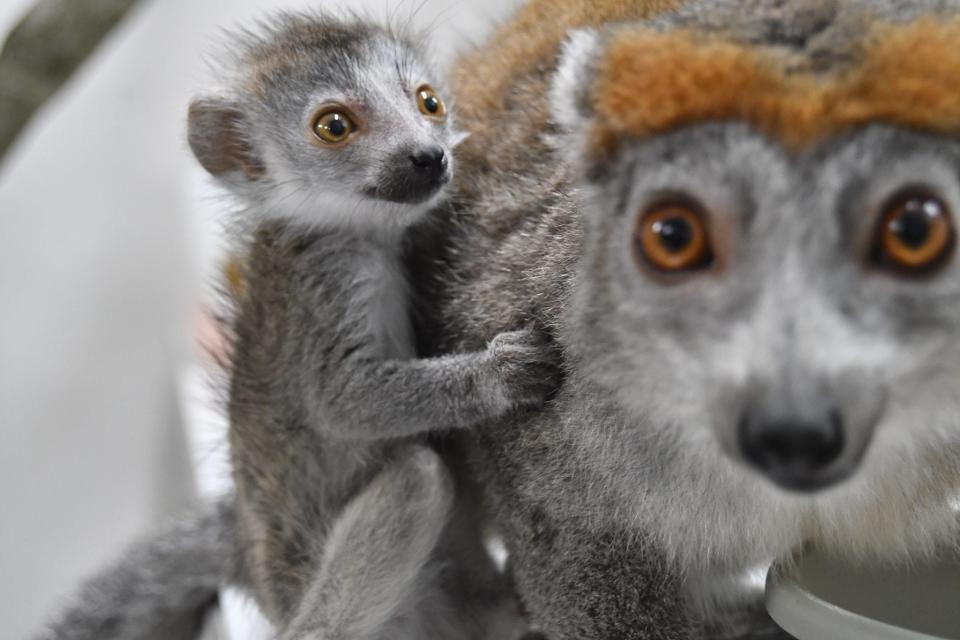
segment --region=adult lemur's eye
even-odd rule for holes
[[[320,141],[330,144],[343,143],[356,129],[356,125],[349,115],[341,108],[335,107],[322,110],[314,117],[312,128],[314,134]]]
[[[708,267],[712,263],[713,257],[709,235],[701,212],[695,207],[687,204],[674,203],[656,206],[639,216],[634,238],[635,249],[639,257],[658,271],[670,273],[695,270]]]
[[[923,274],[934,270],[943,264],[952,253],[955,241],[955,232],[948,207],[940,198],[922,190],[910,190],[895,196],[885,207],[876,236],[873,259],[881,266],[910,274]]]
[[[429,117],[441,118],[446,115],[446,108],[443,102],[430,85],[422,85],[417,91],[417,100],[420,111],[425,115]]]

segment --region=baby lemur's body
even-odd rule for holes
[[[41,637],[52,640],[167,640],[192,638],[221,585],[234,584],[250,591],[283,640],[511,640],[527,628],[504,575],[495,568],[484,546],[476,499],[428,444],[428,436],[494,421],[516,410],[540,405],[555,385],[555,354],[538,333],[524,329],[501,333],[478,351],[418,360],[413,324],[414,308],[404,254],[417,248],[408,231],[442,202],[453,171],[453,150],[460,138],[414,41],[359,19],[283,13],[259,31],[235,38],[219,91],[193,101],[189,114],[189,144],[198,160],[237,201],[237,235],[244,241],[234,275],[229,400],[230,444],[236,496],[129,549],[120,561],[89,581]]]
[[[252,228],[243,277],[245,285],[236,305],[229,400],[230,437],[245,574],[265,614],[290,638],[479,638],[488,633],[508,633],[477,613],[490,604],[482,591],[496,581],[466,513],[454,515],[452,479],[426,442],[427,433],[474,426],[542,402],[552,384],[550,350],[534,332],[503,333],[476,352],[417,360],[411,319],[412,307],[403,259],[407,230],[440,202],[450,179],[457,136],[418,49],[410,41],[366,23],[290,14],[277,19],[262,35],[240,38],[226,93],[197,99],[190,110],[190,143],[199,161],[242,203],[241,222]],[[446,530],[462,551],[453,562],[432,562]]]

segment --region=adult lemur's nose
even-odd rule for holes
[[[800,418],[780,418],[772,419],[764,415],[762,410],[748,410],[743,416],[738,428],[738,444],[744,458],[751,464],[777,484],[785,488],[798,491],[814,491],[825,487],[837,481],[837,474],[831,472],[831,466],[842,456],[846,441],[843,421],[839,412],[829,408],[820,419]]]
[[[445,174],[447,163],[447,159],[444,150],[438,147],[422,149],[415,152],[409,157],[415,171],[428,180],[438,180]]]

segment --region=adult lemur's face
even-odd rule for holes
[[[566,48],[551,97],[560,139],[559,151],[569,165],[586,234],[574,298],[562,321],[561,338],[577,365],[574,372],[613,394],[624,413],[624,433],[577,434],[611,470],[658,465],[663,501],[650,494],[635,497],[635,508],[655,511],[650,520],[672,521],[663,536],[694,537],[706,554],[755,532],[775,555],[808,538],[880,550],[918,548],[957,518],[944,507],[960,485],[960,264],[956,253],[960,190],[960,101],[937,99],[960,64],[954,44],[960,19],[878,26],[870,48],[848,50],[833,58],[808,42],[850,42],[858,14],[836,33],[812,20],[813,35],[765,49],[729,36],[645,28],[576,33]],[[922,69],[905,53],[922,49],[932,59]],[[619,490],[628,498],[642,483],[623,480]],[[782,3],[768,2],[775,19]],[[827,18],[842,16],[843,2]],[[676,507],[683,494],[692,506]]]
[[[710,433],[729,458],[788,491],[821,491],[873,465],[887,473],[901,465],[933,472],[932,459],[946,446],[960,446],[960,261],[955,259],[955,212],[960,212],[960,144],[882,126],[862,129],[797,155],[741,124],[696,126],[624,147],[617,162],[595,180],[584,214],[589,221],[580,321],[603,334],[605,353],[594,356],[592,370],[643,423]]]

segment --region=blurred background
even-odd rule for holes
[[[185,110],[191,94],[203,88],[210,78],[205,59],[218,48],[220,28],[239,25],[277,8],[348,6],[376,17],[416,15],[415,25],[432,28],[433,47],[444,67],[457,51],[476,43],[518,0],[353,0],[349,2],[258,0],[139,0],[63,87],[39,112],[0,161],[0,626],[4,637],[19,638],[31,634],[84,576],[100,567],[134,538],[188,507],[200,490],[210,493],[223,488],[195,471],[223,448],[202,433],[204,422],[218,421],[194,367],[201,306],[217,270],[222,204],[191,156],[185,141]],[[38,1],[56,9],[76,0],[1,0],[0,36],[5,37]],[[19,81],[0,65],[0,92]],[[12,118],[0,102],[0,124]],[[74,37],[68,25],[54,39]]]

